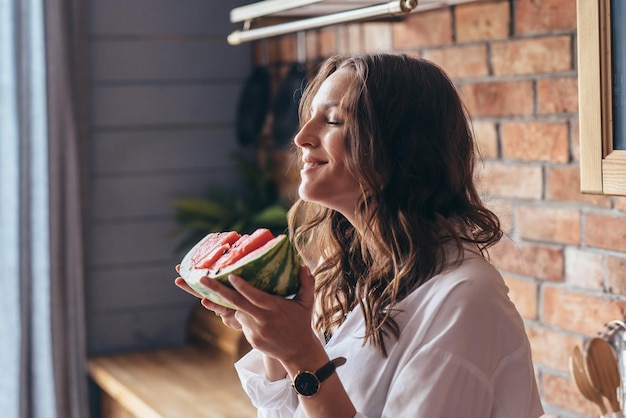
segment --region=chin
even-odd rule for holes
[[[301,187],[299,190],[299,198],[304,201],[310,203],[314,203],[327,207],[319,197],[315,196],[315,194],[309,192]]]
[[[311,202],[315,201],[311,198],[311,193],[308,191],[306,186],[302,184],[300,184],[298,191],[299,198],[307,202]]]
[[[299,193],[299,198],[304,201],[310,203],[316,203],[320,204],[320,202],[313,198],[309,195],[305,193]]]

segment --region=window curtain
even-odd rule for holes
[[[4,269],[0,284],[0,415],[9,418],[83,418],[88,417],[83,278],[84,267],[82,183],[86,136],[86,91],[85,44],[83,0],[2,0],[0,4],[0,200],[0,262]]]

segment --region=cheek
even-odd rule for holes
[[[348,163],[348,158],[346,150],[344,144],[344,140],[342,136],[337,135],[333,140],[327,142],[326,147],[326,152],[335,166],[343,170],[347,171]]]

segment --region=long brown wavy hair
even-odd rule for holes
[[[468,115],[452,82],[440,68],[428,61],[397,54],[373,54],[348,57],[333,57],[324,62],[305,90],[300,105],[301,125],[311,117],[311,101],[326,78],[339,69],[349,69],[355,74],[340,104],[344,115],[346,157],[350,171],[362,188],[355,220],[363,227],[358,230],[340,213],[315,203],[298,200],[292,208],[289,218],[289,231],[295,246],[316,277],[316,305],[319,310],[315,325],[318,330],[326,332],[342,324],[348,312],[358,307],[363,311],[366,327],[364,344],[371,343],[386,356],[385,336],[399,337],[399,329],[393,318],[395,305],[413,291],[446,268],[462,259],[464,243],[473,243],[485,258],[487,248],[499,240],[502,234],[498,217],[484,206],[474,184],[475,144]],[[451,245],[458,250],[453,260],[449,259]]]

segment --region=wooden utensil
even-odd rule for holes
[[[619,412],[621,408],[618,396],[618,389],[620,386],[620,376],[615,353],[609,343],[604,338],[595,337],[588,341],[585,347],[584,356],[584,365],[586,373],[593,387],[607,399],[613,412]]]
[[[602,396],[592,385],[585,371],[583,355],[579,347],[575,346],[569,359],[569,363],[570,373],[580,393],[587,399],[597,405],[600,410],[602,416],[604,416],[607,412]]]

